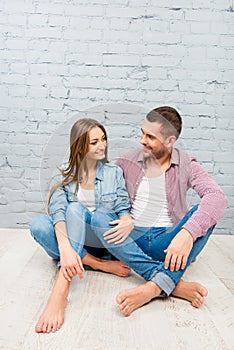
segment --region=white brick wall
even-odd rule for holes
[[[44,192],[48,186],[48,178],[66,154],[69,128],[76,118],[76,113],[89,109],[87,113],[77,114],[98,118],[106,125],[109,135],[113,137],[110,155],[113,159],[124,148],[135,146],[139,135],[139,127],[147,111],[154,107],[166,104],[176,107],[183,117],[184,127],[180,143],[184,149],[196,156],[221,186],[229,198],[229,206],[215,231],[220,233],[233,234],[233,218],[234,196],[233,187],[234,170],[233,147],[234,133],[233,110],[234,106],[233,85],[234,72],[233,59],[234,46],[233,1],[229,0],[167,0],[111,0],[94,0],[90,2],[82,0],[0,0],[0,138],[1,142],[0,161],[0,227],[26,227],[37,213],[44,210]]]

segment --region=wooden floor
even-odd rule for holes
[[[30,236],[28,230],[20,230],[0,229],[0,277],[1,281],[0,304],[0,349],[7,350],[69,350],[73,349],[86,350],[151,350],[185,350],[190,349],[203,350],[234,350],[234,344],[234,247],[234,236],[212,236],[206,247],[195,263],[190,266],[185,275],[185,280],[191,281],[195,280],[205,285],[209,289],[209,294],[203,306],[199,309],[193,308],[188,302],[174,298],[153,301],[135,312],[129,318],[124,318],[120,312],[115,301],[115,296],[120,290],[138,285],[143,280],[133,273],[128,278],[121,278],[111,275],[98,272],[86,271],[84,280],[79,282],[78,277],[72,281],[70,297],[66,311],[65,324],[58,332],[49,334],[38,334],[34,333],[34,327],[52,288],[57,271],[56,265],[33,240]]]

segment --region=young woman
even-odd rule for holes
[[[111,223],[120,225],[120,233],[122,223],[122,237],[128,235],[133,228],[132,220],[129,214],[129,201],[121,169],[115,165],[107,162],[107,137],[105,129],[98,121],[87,118],[83,118],[76,122],[71,129],[70,138],[70,154],[68,164],[60,169],[61,175],[59,180],[52,188],[49,199],[49,215],[40,215],[34,219],[30,227],[31,233],[34,238],[46,251],[52,258],[58,260],[59,271],[58,276],[47,304],[35,328],[36,332],[50,333],[58,330],[64,322],[64,315],[70,283],[73,277],[77,274],[82,280],[84,271],[83,264],[88,265],[93,269],[111,273],[121,276],[127,276],[131,270],[122,261],[99,259],[106,251],[93,233],[92,216],[96,209],[111,210],[117,214],[119,219]]]

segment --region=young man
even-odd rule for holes
[[[147,115],[142,127],[141,143],[143,147],[142,149],[130,151],[119,159],[116,163],[122,168],[126,182],[131,204],[131,213],[135,227],[132,231],[126,222],[124,227],[112,214],[103,211],[102,220],[99,212],[95,222],[95,216],[93,222],[96,227],[96,233],[107,249],[143,277],[147,282],[135,288],[121,292],[116,299],[124,316],[128,316],[135,310],[159,295],[172,295],[189,300],[195,308],[201,306],[207,294],[207,289],[198,283],[191,282],[184,282],[181,278],[186,269],[204,247],[217,222],[222,215],[227,204],[227,200],[223,192],[201,165],[195,159],[179,149],[173,147],[181,132],[182,124],[180,114],[173,108],[164,106],[155,109]],[[195,206],[189,211],[187,207],[186,195],[189,188],[194,189],[201,199],[199,205]],[[115,227],[108,229],[107,221]]]

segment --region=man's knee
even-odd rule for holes
[[[100,207],[93,213],[91,221],[91,225],[94,230],[94,231],[98,236],[98,233],[102,233],[111,228],[112,227],[109,223],[114,220],[116,220],[119,218],[118,217],[115,212],[112,211],[102,207]]]
[[[92,222],[96,222],[95,221],[99,222],[103,220],[108,222],[114,220],[118,219],[118,217],[114,211],[107,209],[103,207],[100,207],[93,213],[92,218]]]

